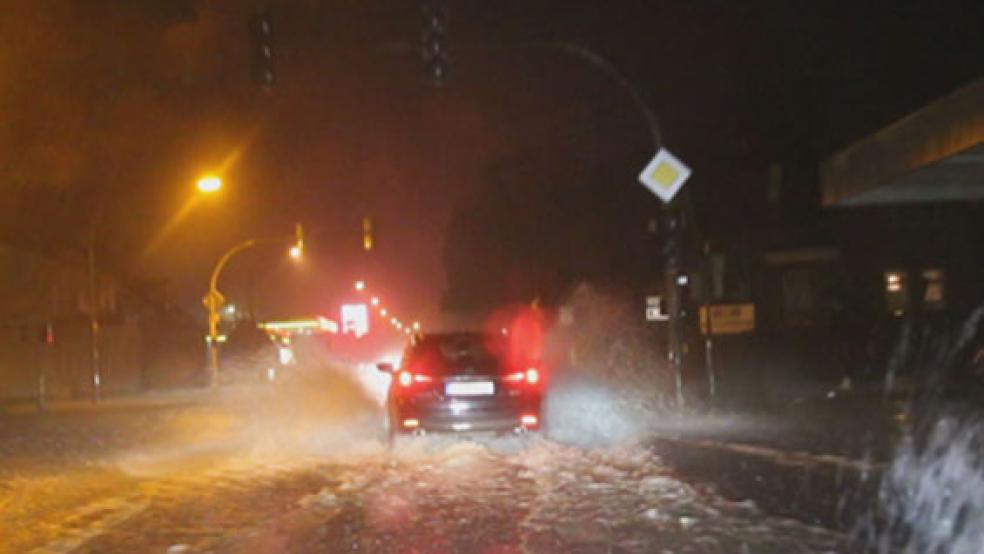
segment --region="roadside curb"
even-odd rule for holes
[[[869,510],[877,499],[877,491],[886,463],[855,459],[829,454],[813,454],[745,443],[687,439],[672,437],[656,437],[649,444],[668,466],[683,477],[713,485],[720,494],[737,501],[751,500],[768,513],[798,520],[805,523],[843,531],[851,531],[860,516]]]

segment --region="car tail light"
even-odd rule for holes
[[[420,423],[418,419],[414,418],[408,418],[404,419],[402,423],[404,428],[415,428],[419,427]]]
[[[405,388],[409,388],[415,383],[428,383],[434,381],[432,376],[406,371],[401,371],[398,375],[397,379],[400,385]]]
[[[513,383],[537,384],[540,380],[540,375],[538,369],[530,367],[525,371],[516,372],[505,375],[502,379],[506,382]]]

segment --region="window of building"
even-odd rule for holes
[[[816,294],[813,272],[808,269],[794,269],[783,272],[781,280],[783,295],[783,314],[786,324],[790,326],[808,326],[814,324],[816,320]]]
[[[909,307],[908,280],[906,271],[898,270],[891,270],[884,272],[885,294],[886,309],[895,316],[902,316],[907,312]]]
[[[945,307],[945,275],[943,269],[927,269],[922,272],[922,276],[925,283],[925,289],[923,295],[923,306],[929,310],[937,310]]]

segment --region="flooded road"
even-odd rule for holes
[[[771,516],[752,501],[722,497],[711,485],[685,479],[671,471],[652,447],[639,442],[579,444],[537,436],[412,437],[389,448],[379,436],[379,407],[372,393],[337,375],[317,384],[222,391],[184,401],[136,402],[131,405],[71,406],[45,414],[7,414],[3,421],[3,464],[0,473],[0,551],[7,552],[545,552],[850,552],[844,535],[794,520]]]
[[[845,551],[844,537],[830,531],[766,515],[751,502],[728,502],[706,487],[689,484],[675,477],[649,451],[632,448],[596,452],[541,440],[507,439],[478,442],[425,439],[384,452],[276,460],[271,457],[232,457],[150,470],[99,465],[89,469],[8,481],[4,488],[3,548],[12,552],[663,552],[818,552]]]

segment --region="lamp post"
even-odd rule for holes
[[[218,282],[224,268],[235,255],[269,240],[278,242],[282,239],[249,239],[235,245],[224,253],[212,271],[209,282],[209,289],[202,301],[208,313],[209,386],[214,387],[218,386],[219,355],[218,350],[219,338],[219,324],[221,320],[221,311],[225,303],[225,297],[218,289]],[[304,248],[303,229],[299,222],[295,228],[295,235],[296,241],[290,248],[288,252],[290,258],[296,261],[302,258]]]
[[[218,355],[219,323],[221,319],[220,311],[224,305],[225,299],[217,287],[219,278],[223,269],[232,257],[238,253],[256,245],[256,240],[250,239],[237,244],[224,253],[212,271],[209,283],[209,289],[203,300],[208,313],[209,386],[213,387],[218,385],[218,372],[219,362]]]
[[[101,396],[101,346],[100,342],[101,326],[98,318],[100,301],[99,271],[96,248],[98,229],[105,215],[105,196],[98,200],[92,219],[90,220],[86,245],[86,269],[87,275],[86,292],[90,346],[89,360],[90,364],[91,397],[92,403],[99,403]],[[196,182],[197,190],[203,194],[213,194],[222,189],[222,179],[214,175],[205,175]]]

